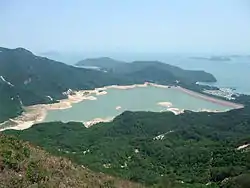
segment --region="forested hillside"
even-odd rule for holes
[[[112,75],[113,74],[106,74],[102,72],[74,67],[55,61],[42,57],[36,56],[30,52],[22,48],[12,49],[0,48],[0,76],[2,76],[15,87],[24,105],[28,105],[40,103],[46,103],[50,102],[49,96],[56,100],[65,97],[62,93],[70,89],[74,90],[81,89],[92,89],[96,87],[113,84],[124,84],[127,82],[125,80]]]
[[[19,136],[19,138],[32,142],[55,154],[68,157],[79,164],[83,164],[94,170],[104,172],[149,185],[156,185],[165,180],[170,181],[174,184],[184,187],[201,187],[207,183],[212,187],[227,187],[229,181],[236,182],[237,178],[241,178],[246,181],[250,172],[250,155],[248,147],[241,149],[236,148],[250,142],[250,110],[247,106],[246,108],[222,113],[211,113],[203,112],[199,113],[189,112],[176,116],[169,112],[158,113],[148,112],[126,112],[115,118],[113,122],[107,123],[101,123],[88,129],[84,127],[81,123],[68,123],[66,124],[58,122],[47,123],[36,125],[29,129],[21,132],[15,131],[7,131],[6,134],[14,134]]]
[[[215,82],[216,78],[212,75],[203,71],[197,71],[185,70],[178,67],[161,62],[157,61],[136,61],[128,63],[123,62],[108,58],[94,58],[92,59],[85,59],[75,64],[78,66],[96,66],[107,71],[131,77],[135,80],[145,80],[146,79],[150,81],[157,81],[163,83],[173,83],[177,80],[181,82],[188,83],[194,83],[199,80],[202,82]],[[160,76],[160,80],[159,77],[157,77]]]
[[[10,118],[12,118],[18,115],[22,112],[22,108],[21,105],[17,92],[16,92],[14,87],[10,85],[5,82],[0,78],[0,122],[4,121]]]

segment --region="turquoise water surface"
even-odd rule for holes
[[[230,109],[230,108],[204,100],[196,98],[180,91],[172,88],[161,88],[155,87],[149,86],[151,87],[140,88],[136,88],[124,90],[116,89],[108,89],[106,95],[102,95],[96,96],[98,100],[85,100],[77,104],[73,104],[73,108],[62,110],[55,110],[49,111],[45,121],[62,121],[66,122],[71,121],[88,121],[92,120],[96,118],[109,118],[114,117],[127,110],[132,111],[152,111],[157,112],[168,109],[166,107],[160,106],[156,103],[161,102],[170,102],[174,105],[171,107],[180,109],[193,110],[207,109],[214,110],[222,110],[222,111]],[[120,105],[121,109],[119,111],[115,108]]]

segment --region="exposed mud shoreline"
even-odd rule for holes
[[[32,125],[43,122],[47,115],[47,111],[51,110],[66,109],[71,108],[73,103],[78,103],[84,100],[97,100],[96,96],[100,95],[104,95],[108,93],[106,90],[111,88],[116,89],[131,89],[139,87],[145,87],[150,86],[162,88],[169,88],[171,86],[162,85],[151,83],[145,83],[143,84],[138,84],[123,86],[116,85],[106,86],[101,88],[97,88],[93,90],[85,90],[75,91],[69,90],[66,92],[64,92],[67,97],[68,98],[60,100],[58,103],[48,104],[39,104],[31,106],[24,107],[25,112],[20,116],[0,124],[0,131],[9,129],[22,130],[30,128]],[[186,89],[178,86],[179,87],[171,87],[180,91],[201,99],[205,100],[225,106],[236,109],[245,107],[242,105],[231,102],[218,99],[208,96]],[[166,111],[170,111],[177,115],[185,111],[182,109],[170,108],[173,105],[169,102],[161,102],[157,104],[162,106],[169,107]],[[113,118],[104,118],[106,119],[98,118],[94,119],[83,123],[87,128],[97,123],[104,122],[112,121]],[[210,111],[202,109],[201,111]]]

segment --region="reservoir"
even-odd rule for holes
[[[233,108],[215,103],[193,96],[174,88],[162,88],[151,86],[147,87],[138,87],[130,89],[119,89],[111,88],[106,90],[107,94],[103,95],[97,95],[93,94],[92,96],[96,97],[96,100],[84,100],[81,102],[72,105],[72,108],[65,109],[61,110],[49,110],[46,117],[44,121],[46,122],[51,121],[64,121],[62,122],[75,121],[86,122],[98,118],[107,119],[112,118],[120,114],[125,111],[151,111],[156,112],[165,111],[178,108],[179,109],[198,111],[206,109],[213,111],[225,111]],[[166,106],[158,105],[164,102],[168,104],[172,103],[172,105]]]

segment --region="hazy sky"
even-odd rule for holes
[[[53,50],[64,51],[84,51],[93,52],[97,51],[118,52],[223,52],[250,53],[250,0],[78,0],[0,0],[0,46],[13,48],[21,46],[37,52]]]

